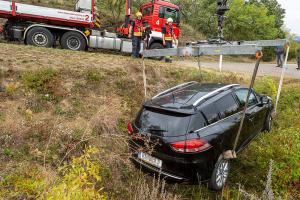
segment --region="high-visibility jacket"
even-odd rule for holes
[[[167,25],[163,27],[162,28],[162,32],[164,35],[165,42],[166,41],[172,41],[173,39],[173,33],[174,35],[173,31],[173,27],[168,25]]]
[[[133,35],[137,37],[142,37],[143,31],[143,21],[138,19],[136,19],[134,20],[132,26],[133,24]]]

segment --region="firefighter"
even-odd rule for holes
[[[131,22],[131,25],[129,29],[129,38],[132,38],[132,57],[135,58],[139,58],[140,56],[139,51],[140,53],[141,47],[142,38],[144,30],[142,18],[142,14],[141,12],[137,12],[136,15],[136,19]]]
[[[281,46],[279,46],[275,48],[275,52],[276,56],[277,66],[275,67],[281,67],[281,68],[283,67],[284,53],[284,48]]]
[[[176,38],[173,29],[172,25],[173,23],[173,19],[168,17],[166,25],[162,27],[162,31],[163,45],[167,48],[173,48],[173,39],[176,43]],[[165,58],[165,62],[172,62],[172,60],[170,56],[166,56]]]

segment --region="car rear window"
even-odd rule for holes
[[[141,131],[158,135],[165,136],[177,136],[184,135],[186,134],[190,119],[190,115],[189,115],[178,113],[167,112],[149,109],[144,108],[139,114],[136,120],[135,124]]]

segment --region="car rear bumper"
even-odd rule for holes
[[[205,181],[209,179],[211,175],[211,170],[207,168],[206,162],[193,160],[189,162],[177,162],[174,160],[170,163],[163,159],[163,166],[162,168],[158,168],[141,160],[136,155],[132,155],[131,159],[137,167],[142,169],[145,171],[152,173],[170,180],[182,182],[186,182],[187,181],[191,182],[198,181],[196,182],[201,182]],[[157,157],[160,158],[162,157]]]
[[[189,179],[187,178],[172,174],[168,172],[166,172],[151,165],[150,165],[135,157],[131,157],[131,160],[137,165],[143,167],[143,169],[149,171],[165,178],[174,180],[179,181],[188,181]]]
[[[160,149],[159,146],[152,152],[151,151],[150,155],[162,161],[162,165],[161,169],[156,166],[143,161],[138,156],[139,149],[142,144],[140,146],[136,146],[139,142],[130,140],[129,142],[130,146],[130,150],[132,151],[132,155],[131,159],[135,163],[137,167],[141,168],[146,171],[158,174],[167,178],[179,181],[204,181],[210,178],[212,170],[215,167],[210,164],[213,163],[213,149],[210,149],[204,152],[197,154],[186,154],[188,155],[178,154],[174,153],[173,155],[165,149]]]

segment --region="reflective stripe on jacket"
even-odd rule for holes
[[[166,41],[172,41],[173,39],[173,27],[168,25],[167,25],[162,28],[162,32],[164,35],[165,42]]]

